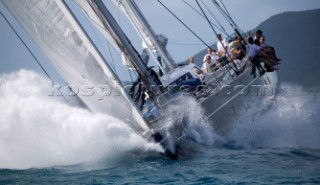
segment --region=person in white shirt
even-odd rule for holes
[[[212,66],[211,59],[211,58],[208,54],[205,58],[205,62],[203,64],[202,68],[203,72],[207,73],[205,74],[211,73],[210,66]]]
[[[197,69],[196,68],[195,73],[198,77],[201,82],[204,82],[205,80],[205,76],[201,70]]]
[[[207,56],[210,56],[210,65],[214,65],[214,64],[218,67],[220,67],[220,63],[218,61],[220,57],[214,52],[213,53],[213,49],[209,47],[208,49],[208,53],[204,56],[203,62],[205,63]]]
[[[231,53],[228,50],[228,44],[226,40],[222,38],[221,34],[217,34],[217,40],[218,38],[217,46],[217,50],[218,56],[222,57],[225,56],[226,56],[226,52]]]

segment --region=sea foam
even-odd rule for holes
[[[283,147],[294,148],[301,148],[320,149],[320,134],[319,114],[317,113],[319,109],[319,100],[316,99],[318,93],[313,93],[309,92],[299,85],[287,83],[284,83],[279,86],[278,92],[273,98],[267,97],[261,97],[261,101],[251,102],[252,104],[251,108],[247,109],[243,115],[239,119],[234,122],[234,126],[231,132],[229,139],[237,144],[246,147],[281,148]]]
[[[111,163],[114,158],[131,151],[150,152],[161,152],[162,148],[159,145],[148,142],[138,135],[123,122],[109,115],[98,113],[93,113],[85,109],[70,105],[60,98],[48,96],[48,88],[50,88],[50,84],[46,78],[32,71],[21,70],[17,72],[0,76],[0,110],[1,114],[0,121],[0,168],[26,169],[27,168],[38,168],[54,166],[62,166],[93,162],[93,161],[104,160],[106,164]]]

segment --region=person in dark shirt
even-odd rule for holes
[[[264,50],[265,50],[272,59],[276,61],[281,61],[281,59],[279,59],[276,55],[275,50],[274,48],[270,46],[265,43],[265,36],[261,36],[259,40],[260,45],[263,49]]]

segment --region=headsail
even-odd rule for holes
[[[2,1],[38,46],[48,58],[55,68],[66,81],[75,88],[74,91],[92,111],[106,113],[113,115],[127,122],[130,122],[137,132],[149,129],[132,102],[127,96],[121,85],[103,57],[95,47],[89,38],[75,19],[66,6],[63,1],[57,0],[44,1],[34,0],[5,0]]]

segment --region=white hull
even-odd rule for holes
[[[260,77],[258,75],[255,79],[251,73],[251,68],[247,68],[244,72],[239,75],[239,77],[230,84],[217,93],[213,94],[204,100],[201,104],[204,110],[207,117],[211,124],[217,132],[225,135],[232,121],[236,121],[239,115],[238,113],[243,111],[245,107],[244,105],[250,101],[254,101],[258,100],[262,101],[263,97],[268,96],[273,96],[276,91],[278,80],[276,72],[267,72]]]

